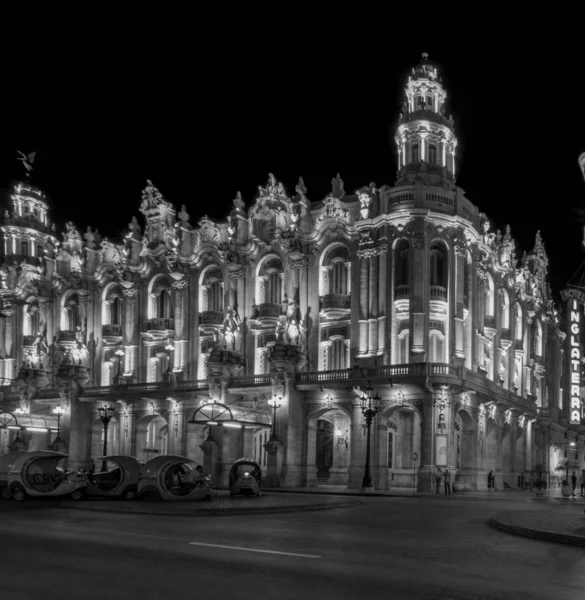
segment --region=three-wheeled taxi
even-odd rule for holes
[[[241,458],[234,462],[230,469],[229,477],[230,495],[254,495],[261,496],[261,487],[262,473],[260,465],[254,460],[250,458]]]
[[[2,498],[12,498],[17,501],[21,501],[26,497],[56,497],[69,495],[73,500],[79,500],[84,497],[87,487],[86,475],[76,472],[66,472],[62,466],[68,455],[51,451],[17,451],[8,454],[0,458],[0,486]]]
[[[202,478],[195,469],[196,462],[188,458],[175,455],[160,455],[149,460],[142,467],[138,484],[138,497],[148,500],[197,500],[210,499],[212,490],[209,478]]]
[[[138,481],[143,463],[136,458],[131,456],[116,455],[104,457],[102,460],[115,465],[113,469],[99,473],[92,473],[87,475],[87,492],[89,496],[99,496],[118,497],[128,500],[133,500],[137,498]]]

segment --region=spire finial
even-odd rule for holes
[[[425,60],[429,59],[428,58],[428,54],[427,52],[423,52],[422,54],[422,58]]]

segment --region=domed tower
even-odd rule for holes
[[[12,214],[5,210],[1,228],[4,239],[4,246],[5,262],[20,265],[23,261],[31,265],[41,267],[45,258],[49,254],[48,249],[53,250],[56,246],[56,238],[48,217],[48,206],[44,193],[39,189],[29,183],[19,183],[14,186],[14,192],[11,196],[13,207]]]
[[[428,174],[430,183],[441,179],[455,182],[455,156],[457,140],[453,130],[454,123],[452,117],[445,117],[445,100],[447,95],[436,69],[429,61],[427,53],[423,53],[421,62],[411,72],[405,90],[406,95],[395,138],[398,150],[398,161],[397,186],[411,182],[419,174],[424,173]]]

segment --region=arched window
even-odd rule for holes
[[[412,159],[411,162],[415,163],[419,162],[419,145],[417,144],[413,144],[412,147],[411,151],[411,155]]]
[[[347,368],[346,353],[346,345],[344,339],[340,338],[334,338],[331,342],[331,346],[329,352],[328,370],[341,370]]]
[[[167,277],[161,277],[156,282],[152,289],[153,301],[152,308],[153,306],[153,311],[152,318],[162,318],[160,319],[172,318],[173,314],[173,309],[171,301],[171,288],[170,283]]]
[[[80,325],[80,314],[79,299],[77,294],[72,294],[69,298],[65,305],[65,308],[67,316],[67,329],[71,331],[75,331]]]
[[[394,275],[395,286],[400,286],[409,285],[410,279],[410,248],[408,242],[405,240],[400,240],[395,247],[395,277]]]
[[[421,95],[420,93],[416,95],[416,110],[422,110],[424,106],[424,100],[422,94]]]
[[[260,286],[259,292],[259,296],[262,303],[281,304],[283,299],[282,285],[283,273],[283,268],[282,261],[278,258],[272,258],[263,264],[259,274],[260,276],[258,282]]]
[[[495,294],[494,283],[492,277],[488,272],[486,283],[486,293],[485,316],[494,316],[495,300]]]
[[[470,272],[470,262],[471,258],[468,252],[464,261],[464,282],[463,280],[464,308],[469,306]]]
[[[436,244],[432,244],[430,251],[430,285],[435,286],[446,287],[446,279],[447,279],[445,254],[442,248]]]
[[[428,162],[431,164],[437,164],[437,148],[435,144],[430,144],[428,150]]]
[[[110,323],[112,324],[121,325],[122,321],[122,301],[121,296],[117,295],[112,298],[110,309]]]
[[[534,324],[534,351],[535,355],[541,357],[543,354],[543,338],[542,340],[543,335],[542,326],[539,320],[536,320]]]
[[[523,328],[522,317],[523,319],[522,309],[519,303],[515,303],[515,318],[516,316],[515,325],[515,340],[522,341],[523,337]]]
[[[336,246],[327,252],[323,260],[321,285],[322,295],[329,294],[349,295],[350,291],[349,274],[349,269],[350,259],[349,250],[343,246]]]
[[[504,329],[510,329],[510,323],[509,296],[507,291],[504,287],[501,290],[501,327]]]
[[[428,110],[434,110],[434,108],[433,95],[429,93],[426,97],[426,107],[424,107]]]
[[[205,272],[201,282],[200,305],[200,312],[210,311],[223,313],[224,305],[224,294],[223,273],[219,267],[213,267]]]
[[[21,255],[24,257],[28,257],[29,255],[29,246],[28,242],[24,241],[22,241],[21,244]]]
[[[436,331],[432,331],[429,336],[429,362],[434,363],[441,363],[445,362],[444,353],[444,336],[440,332]]]

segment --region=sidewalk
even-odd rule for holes
[[[301,494],[292,495],[265,491],[261,497],[231,497],[228,491],[218,490],[213,493],[212,501],[160,501],[156,502],[115,500],[98,498],[76,502],[72,501],[61,502],[60,506],[67,508],[81,510],[139,514],[181,516],[210,516],[291,512],[340,508],[359,506],[361,502],[338,496],[318,497]]]
[[[549,502],[547,507],[536,511],[520,511],[506,512],[495,515],[491,520],[491,525],[505,532],[534,539],[558,543],[585,547],[585,516],[583,508],[584,503],[567,500],[554,499]]]

